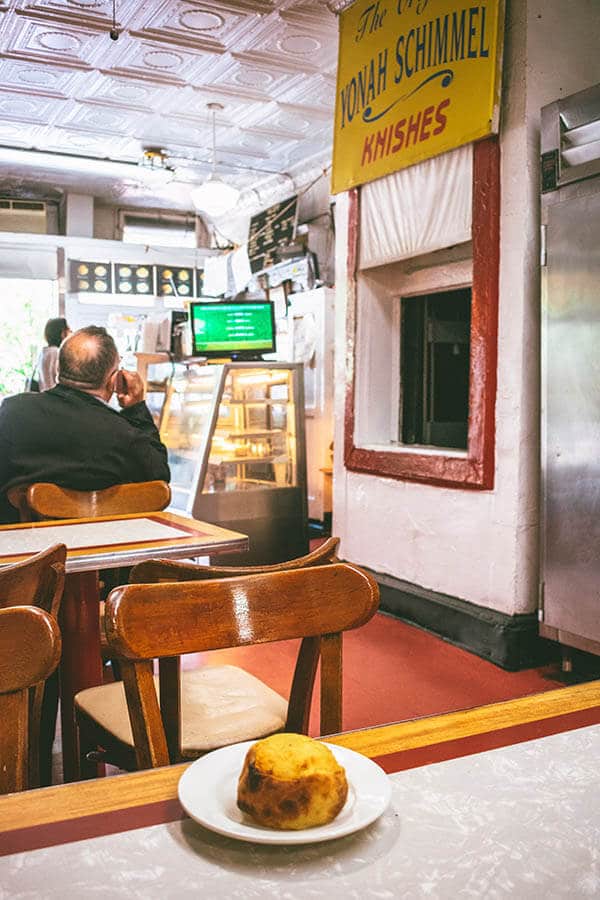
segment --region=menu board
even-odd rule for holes
[[[115,267],[116,292],[124,294],[138,294],[154,295],[154,267],[146,265],[121,264],[117,263]]]
[[[110,263],[100,263],[75,260],[71,262],[71,288],[74,292],[93,293],[110,293],[112,290],[112,272]]]
[[[278,262],[277,249],[292,242],[294,238],[297,218],[297,195],[283,201],[252,217],[250,223],[248,243],[248,253],[252,273],[260,272]]]
[[[193,295],[193,279],[194,269],[186,267],[178,267],[158,266],[158,296],[171,296],[188,297]]]
[[[204,269],[174,265],[134,264],[70,260],[70,290],[75,293],[122,294],[156,296],[164,299],[165,303],[172,300],[191,299],[195,296],[201,297],[203,293]]]

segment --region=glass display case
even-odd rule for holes
[[[161,418],[161,437],[168,449],[171,472],[172,508],[206,521],[249,534],[250,551],[228,556],[229,564],[270,564],[298,556],[308,552],[308,535],[302,364],[255,362],[241,362],[216,365],[188,365],[175,373],[168,386]]]
[[[172,360],[169,353],[163,352],[149,353],[137,351],[134,355],[136,363],[136,369],[145,384],[145,402],[157,426],[160,430],[165,400],[171,381],[180,365]]]

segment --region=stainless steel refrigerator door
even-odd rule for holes
[[[573,646],[600,651],[600,182],[596,179],[572,190],[564,189],[544,198],[545,204],[547,263],[543,278],[543,407],[542,411],[543,541],[542,577],[544,592],[541,633]]]

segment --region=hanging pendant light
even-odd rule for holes
[[[216,113],[224,108],[221,104],[212,102],[206,105],[212,114],[212,170],[208,180],[191,192],[191,198],[197,210],[216,217],[222,215],[232,209],[239,199],[240,191],[233,186],[222,181],[216,173]]]

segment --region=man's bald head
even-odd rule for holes
[[[103,327],[88,326],[73,333],[62,342],[59,352],[58,377],[59,383],[85,391],[95,391],[104,387],[109,377],[119,365],[119,355],[114,340]]]

